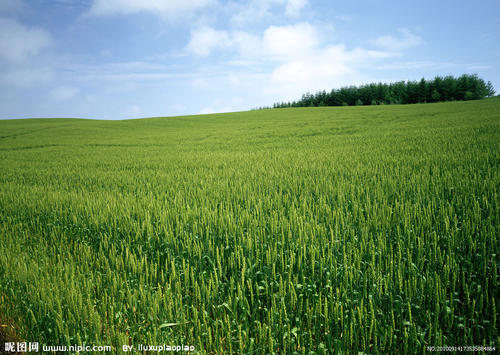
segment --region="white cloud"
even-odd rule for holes
[[[356,63],[360,61],[360,56],[354,51],[349,51],[342,45],[337,45],[333,46],[315,47],[308,52],[298,56],[289,61],[285,61],[273,70],[269,79],[270,84],[266,89],[271,95],[287,98],[297,98],[305,92],[332,88],[339,85],[347,76],[352,75],[356,72]]]
[[[245,25],[250,23],[261,22],[273,18],[275,19],[283,16],[295,18],[300,16],[302,14],[302,10],[308,5],[309,0],[250,0],[242,4],[234,3],[229,3],[227,7],[232,14],[231,21],[237,25]]]
[[[300,56],[309,52],[319,45],[319,34],[313,26],[307,23],[302,23],[292,26],[271,26],[263,33],[263,45],[265,50],[268,54],[282,58],[287,58]]]
[[[279,82],[287,82],[302,83],[311,81],[314,82],[320,82],[333,76],[343,75],[351,73],[353,69],[350,65],[356,58],[353,54],[348,52],[342,44],[337,46],[331,46],[323,48],[317,48],[312,54],[298,57],[292,61],[286,62],[275,69],[272,74],[272,81]]]
[[[272,16],[271,8],[277,4],[281,4],[286,0],[251,0],[244,4],[230,3],[229,6],[230,10],[233,14],[231,20],[234,24],[241,25],[262,21]]]
[[[296,17],[300,15],[302,9],[308,4],[308,0],[288,0],[286,7],[285,14],[290,17]]]
[[[188,0],[184,1],[176,0],[95,0],[88,14],[91,16],[96,16],[120,14],[130,14],[143,12],[155,14],[170,18],[174,18],[195,11],[208,5],[213,1],[211,0]]]
[[[232,33],[230,37],[232,46],[235,48],[244,61],[248,62],[252,58],[258,57],[262,56],[263,46],[262,40],[259,36],[246,32],[240,31]]]
[[[50,98],[55,101],[66,101],[71,99],[75,97],[79,94],[80,90],[78,88],[70,86],[61,86],[52,90],[49,95]]]
[[[44,48],[51,44],[51,36],[45,30],[38,28],[33,28],[27,27],[20,23],[14,20],[6,18],[0,18],[0,57],[9,61],[17,61],[22,60],[32,55],[36,55]]]
[[[374,44],[382,48],[395,52],[399,52],[403,50],[411,48],[425,43],[423,39],[417,35],[413,34],[407,29],[403,28],[398,30],[400,36],[396,36],[388,35],[382,36],[373,41]]]
[[[232,32],[217,30],[210,27],[205,27],[197,29],[191,32],[191,38],[186,48],[190,52],[197,55],[204,56],[211,54],[216,50],[229,50],[236,51],[240,56],[246,60],[250,58],[271,59],[284,59],[296,57],[314,49],[319,43],[319,35],[315,27],[307,23],[300,23],[292,26],[271,26],[267,28],[261,36],[241,31]]]
[[[221,51],[229,55],[230,59],[225,60],[211,75],[200,78],[197,83],[202,81],[205,87],[210,87],[212,91],[222,88],[230,87],[232,91],[241,93],[245,90],[258,90],[274,100],[289,100],[298,98],[306,91],[328,90],[335,87],[363,81],[360,69],[374,66],[382,60],[398,55],[393,50],[372,50],[361,48],[349,48],[340,43],[334,44],[324,35],[325,28],[309,23],[298,23],[290,26],[270,26],[259,35],[241,31],[228,32],[205,28],[203,37],[200,33],[193,33],[190,44],[192,54],[207,55]],[[192,43],[200,43],[200,47],[195,47]],[[233,64],[228,69],[227,63]],[[218,107],[211,104],[211,108]],[[198,48],[197,54],[194,48]],[[201,85],[196,86],[201,89]]]
[[[225,31],[219,31],[209,27],[202,27],[204,28],[199,28],[191,32],[191,39],[186,49],[191,52],[197,55],[206,56],[210,54],[214,49],[219,49],[227,47],[231,45],[231,41],[227,32]]]

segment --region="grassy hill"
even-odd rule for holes
[[[285,109],[209,115],[118,121],[100,121],[69,119],[0,120],[0,321],[2,334],[45,345],[112,345],[119,352],[123,345],[192,345],[201,353],[259,353],[404,352],[425,352],[427,346],[454,345],[499,346],[499,272],[500,98],[477,101],[411,105]]]

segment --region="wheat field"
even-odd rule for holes
[[[499,272],[500,98],[475,101],[409,105],[278,109],[223,114],[117,121],[98,121],[78,119],[36,119],[0,121],[0,319],[5,337],[45,344],[104,344],[121,353],[123,345],[186,344],[201,354],[425,353],[429,346],[499,346]]]

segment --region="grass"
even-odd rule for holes
[[[0,121],[0,315],[17,322],[11,325],[20,339],[55,345],[89,344],[114,346],[118,353],[124,344],[193,344],[199,353],[269,354],[426,352],[426,346],[499,345],[498,318],[499,301],[498,254],[500,163],[500,99],[416,105],[285,109],[209,115],[118,121],[48,119]]]

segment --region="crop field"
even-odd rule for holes
[[[117,121],[100,121],[69,119],[0,120],[0,331],[4,338],[58,345],[87,344],[114,346],[113,352],[122,352],[122,345],[190,345],[200,354],[426,353],[428,346],[499,346],[500,114],[500,98],[475,101],[409,105],[277,109],[225,114]]]

